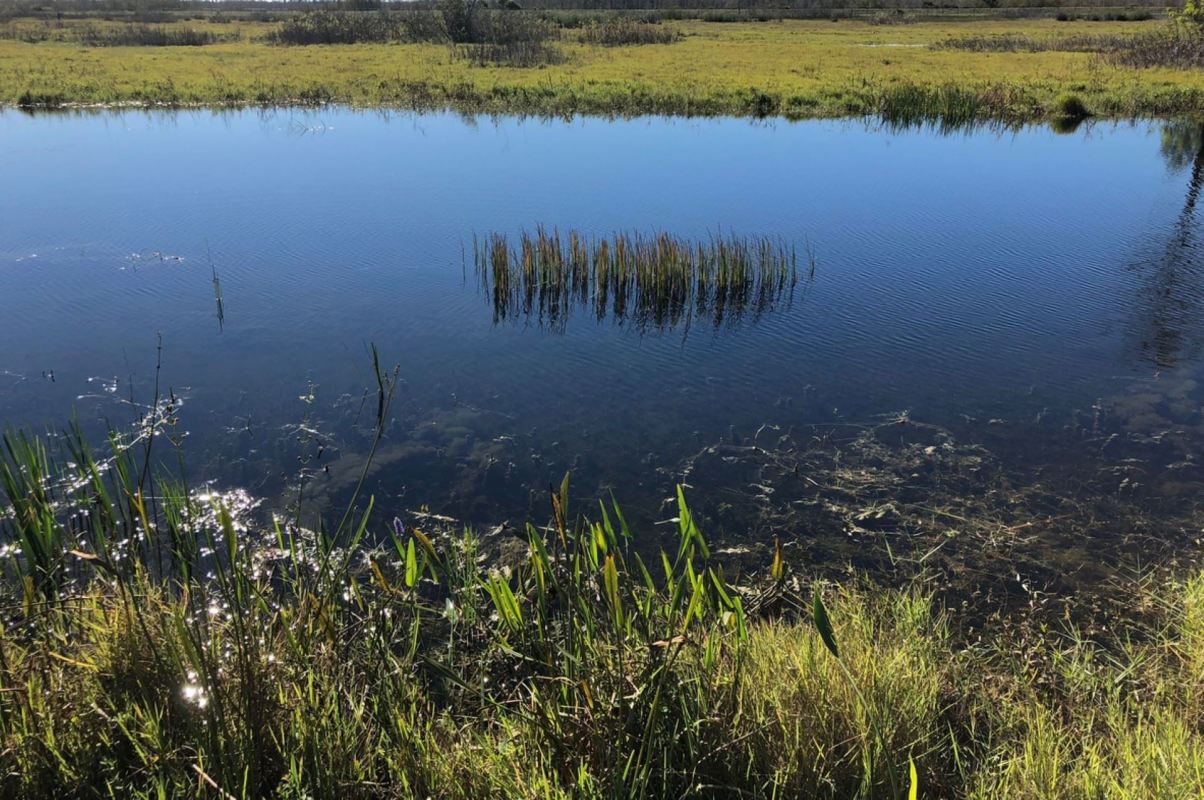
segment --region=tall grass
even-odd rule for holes
[[[476,66],[499,65],[505,66],[530,67],[557,64],[564,61],[564,54],[557,45],[559,30],[556,25],[536,15],[517,11],[493,11],[474,8],[463,32],[452,39],[457,43],[455,53]]]
[[[443,3],[438,10],[417,9],[401,11],[355,11],[328,8],[306,11],[289,18],[265,37],[268,42],[283,45],[320,45],[401,42],[432,42],[450,44],[456,56],[476,66],[498,65],[524,67],[558,64],[564,60],[564,54],[555,43],[559,35],[557,26],[540,16],[524,12],[492,10],[477,4],[453,2]]]
[[[158,47],[203,46],[231,40],[231,36],[225,36],[209,31],[193,29],[139,24],[131,24],[123,27],[110,27],[88,26],[79,29],[76,36],[78,42],[88,47],[117,47],[140,46]]]
[[[933,49],[952,49],[976,52],[1075,52],[1098,53],[1110,52],[1132,48],[1141,41],[1142,36],[1131,34],[1112,34],[1108,35],[1092,34],[1065,35],[1048,37],[1022,34],[977,35],[950,37],[933,45]]]
[[[676,29],[665,26],[640,22],[624,17],[615,17],[601,20],[583,27],[578,36],[579,42],[607,47],[620,46],[654,44],[670,44],[683,39],[682,34]]]
[[[175,400],[169,395],[152,402],[132,434],[112,434],[105,458],[95,456],[77,427],[51,438],[8,433],[0,457],[0,567],[0,798],[470,798],[887,797],[1183,798],[1204,792],[1204,578],[1166,589],[1138,583],[1125,598],[1145,623],[1116,621],[1117,635],[1093,642],[1071,628],[1019,624],[959,639],[956,622],[922,586],[892,590],[854,581],[844,588],[810,582],[777,552],[765,575],[732,579],[709,546],[679,487],[672,549],[652,553],[613,501],[594,506],[571,496],[568,478],[549,492],[547,519],[519,531],[520,553],[504,563],[481,563],[481,540],[475,532],[381,523],[360,482],[342,515],[309,528],[286,506],[262,517],[239,493],[189,489],[178,472],[154,466],[176,460]],[[399,372],[383,370],[374,352],[376,428],[363,474],[383,437]]]
[[[377,43],[402,40],[408,29],[404,23],[410,15],[383,11],[367,12],[346,11],[338,9],[322,8],[300,13],[289,17],[265,37],[270,43],[286,45],[349,44],[373,42]],[[435,37],[443,37],[442,28],[436,28]]]
[[[671,329],[703,317],[717,326],[738,321],[747,314],[757,316],[788,300],[798,280],[797,252],[790,244],[767,237],[715,236],[697,243],[667,234],[618,233],[606,238],[590,238],[574,230],[562,237],[558,231],[539,228],[534,233],[522,232],[514,246],[504,234],[495,234],[473,242],[474,259],[479,276],[493,304],[495,321],[520,316],[534,318],[552,328],[563,328],[574,306],[589,310],[600,321],[608,317],[643,328]]]
[[[1197,69],[1204,65],[1204,27],[1194,24],[1173,24],[1163,30],[1132,37],[1132,41],[1126,46],[1107,52],[1105,58],[1112,63],[1131,67],[1146,68],[1165,67],[1181,69]]]
[[[1044,52],[1049,51],[1095,53],[1108,63],[1139,68],[1166,67],[1185,69],[1194,69],[1204,65],[1204,30],[1199,23],[1181,19],[1172,22],[1157,30],[1132,34],[1082,35],[1043,37],[1018,34],[961,36],[949,38],[932,46],[938,49],[953,49],[977,52]]]

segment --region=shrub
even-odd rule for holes
[[[445,30],[452,42],[465,43],[473,41],[474,19],[479,10],[475,0],[439,0],[438,11],[442,18]]]
[[[1204,66],[1204,28],[1194,24],[1187,24],[1180,22],[1164,30],[1132,38],[1126,46],[1108,54],[1108,60],[1119,65],[1138,67],[1168,67],[1182,69],[1192,69]]]
[[[366,42],[384,42],[398,39],[403,28],[401,15],[383,11],[375,12],[362,12],[325,9],[301,12],[285,20],[278,29],[266,37],[269,42],[286,45],[347,44]]]
[[[452,38],[462,44],[456,51],[458,55],[477,65],[493,64],[527,67],[561,63],[564,58],[563,52],[552,42],[558,37],[558,29],[549,21],[527,12],[505,11],[493,11],[473,6],[466,35],[463,31],[457,34],[461,39]]]
[[[137,25],[132,24],[122,28],[108,28],[90,27],[82,29],[79,34],[79,41],[86,46],[94,47],[117,46],[203,46],[227,40],[231,37],[219,36],[211,32],[192,29],[180,29],[141,24]]]
[[[1085,104],[1079,96],[1069,93],[1063,93],[1054,100],[1053,107],[1054,116],[1064,119],[1081,119],[1091,115]]]
[[[57,108],[66,104],[65,96],[60,93],[35,91],[27,89],[17,98],[16,105],[22,108]]]

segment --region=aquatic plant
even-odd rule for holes
[[[478,275],[493,306],[495,322],[522,316],[556,329],[563,329],[574,306],[589,310],[599,321],[609,318],[641,328],[670,329],[691,324],[698,317],[718,326],[737,322],[749,313],[755,318],[790,298],[798,279],[798,258],[794,247],[779,238],[718,235],[696,242],[663,233],[620,233],[597,239],[573,230],[566,235],[540,227],[533,233],[523,231],[513,247],[504,233],[473,240],[473,253]]]

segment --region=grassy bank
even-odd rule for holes
[[[1162,30],[1163,21],[1109,22],[977,18],[965,22],[905,17],[900,25],[850,19],[717,23],[700,20],[666,20],[633,40],[651,43],[620,46],[592,43],[611,40],[568,28],[558,35],[556,63],[526,67],[502,66],[463,56],[466,50],[430,42],[275,47],[264,40],[277,23],[168,23],[155,36],[176,26],[187,28],[193,40],[212,35],[215,43],[186,47],[87,47],[47,22],[17,19],[6,24],[12,38],[0,40],[0,102],[49,105],[92,104],[290,104],[328,102],[408,108],[453,108],[467,111],[545,114],[694,114],[776,115],[796,117],[880,114],[895,119],[940,117],[953,122],[981,119],[1034,120],[1061,116],[1066,94],[1074,95],[1089,113],[1100,115],[1168,115],[1204,111],[1204,73],[1194,70],[1128,66],[1081,49],[1081,42]],[[941,43],[972,37],[1043,43],[1035,49],[948,47]],[[1048,42],[1076,38],[1078,49],[1060,50]]]
[[[0,634],[0,797],[388,798],[844,797],[917,797],[1182,798],[1204,792],[1204,582],[1117,585],[1120,613],[1104,636],[1088,642],[1071,623],[1018,616],[974,636],[920,583],[893,589],[854,579],[842,586],[810,580],[805,564],[789,564],[779,550],[760,575],[733,575],[710,549],[679,489],[674,547],[648,554],[616,504],[585,505],[570,496],[568,480],[550,494],[546,524],[485,534],[379,520],[371,499],[354,494],[346,512],[314,531],[285,508],[266,516],[237,494],[189,490],[177,475],[153,465],[174,462],[173,398],[152,404],[135,435],[115,435],[105,459],[94,457],[77,432],[50,440],[8,434],[0,452],[3,630]],[[378,371],[376,443],[380,442],[397,376]]]

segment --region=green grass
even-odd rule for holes
[[[448,107],[473,112],[628,115],[633,114],[828,116],[875,114],[931,120],[947,113],[1013,122],[1059,118],[1056,99],[1066,92],[1080,97],[1089,113],[1101,116],[1166,115],[1204,112],[1204,74],[1192,69],[1126,66],[1092,52],[967,50],[940,46],[951,39],[1009,37],[1006,41],[1104,41],[1163,30],[1165,21],[1105,22],[1006,19],[979,15],[963,21],[934,16],[899,25],[876,25],[864,20],[794,20],[716,24],[698,20],[667,20],[653,27],[673,42],[615,47],[580,42],[580,30],[562,30],[555,46],[558,63],[533,66],[500,65],[461,57],[455,49],[439,43],[381,43],[279,47],[263,41],[278,23],[166,23],[238,38],[198,48],[83,47],[58,28],[45,29],[46,41],[21,41],[42,35],[29,29],[54,23],[20,19],[5,24],[13,38],[0,39],[0,103],[65,104],[299,104],[325,102],[421,109]],[[66,25],[103,23],[71,20]]]
[[[764,574],[733,581],[708,546],[679,489],[674,549],[644,557],[617,504],[577,505],[566,481],[550,495],[546,526],[527,525],[506,560],[482,562],[484,542],[475,532],[376,523],[371,498],[354,497],[343,516],[326,527],[306,528],[287,507],[258,517],[233,495],[190,492],[176,476],[151,465],[173,462],[171,397],[155,403],[135,434],[112,437],[106,458],[95,458],[76,429],[53,439],[8,434],[0,463],[4,499],[0,653],[0,797],[468,798],[897,797],[915,785],[920,797],[1183,798],[1204,792],[1204,577],[1162,587],[1138,582],[1124,589],[1132,613],[1113,620],[1110,637],[1090,641],[1069,624],[1019,618],[969,639],[922,583],[892,589],[856,579],[843,586],[809,581],[805,566],[785,563],[780,548]],[[377,364],[376,439],[379,443],[398,377]]]

